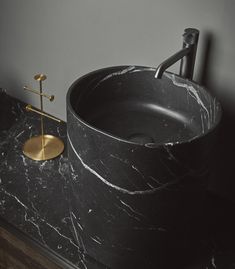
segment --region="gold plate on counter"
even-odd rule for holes
[[[58,156],[62,153],[64,149],[64,145],[62,141],[58,138],[52,135],[46,135],[48,134],[44,135],[41,135],[33,137],[27,140],[23,147],[23,153],[28,157],[34,160],[35,160],[39,161],[52,159]]]

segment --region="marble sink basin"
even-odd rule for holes
[[[155,68],[133,66],[120,66],[98,70],[78,79],[70,88],[67,95],[67,107],[68,153],[71,171],[71,184],[72,190],[71,205],[74,213],[81,223],[77,236],[81,239],[83,251],[110,268],[176,268],[183,266],[182,261],[186,262],[185,257],[192,257],[197,249],[201,249],[200,235],[203,229],[201,213],[207,182],[207,176],[210,170],[209,163],[215,143],[217,129],[221,116],[221,108],[219,102],[204,89],[195,83],[172,74],[165,72],[162,79],[155,79]]]

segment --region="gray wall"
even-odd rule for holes
[[[162,60],[179,49],[182,42],[181,35],[185,27],[195,27],[201,31],[195,80],[204,83],[221,98],[228,108],[235,105],[235,75],[234,71],[235,49],[234,18],[235,0],[114,0],[39,0],[0,0],[0,87],[5,88],[8,93],[34,105],[38,105],[38,98],[22,90],[22,85],[27,84],[37,88],[37,85],[32,78],[35,73],[41,72],[48,74],[48,79],[44,85],[49,93],[55,94],[56,98],[54,103],[45,102],[45,108],[48,112],[64,119],[66,118],[65,99],[67,89],[76,78],[92,70],[107,66],[128,64],[135,65],[157,66]],[[175,67],[171,70],[177,72],[179,67]]]

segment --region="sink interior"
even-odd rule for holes
[[[117,103],[110,103],[97,109],[86,115],[86,121],[97,128],[98,128],[116,136],[138,143],[148,143],[171,142],[180,140],[182,136],[186,139],[190,139],[192,136],[196,136],[198,127],[194,124],[190,124],[187,118],[178,113],[154,104],[129,101],[125,101]]]
[[[151,68],[137,67],[115,67],[96,71],[78,80],[72,87],[70,97],[71,105],[75,112],[83,121],[96,128],[102,131],[125,140],[141,144],[152,143],[158,144],[167,143],[176,143],[190,140],[207,132],[214,127],[218,120],[218,112],[220,108],[216,100],[202,88],[192,82],[186,81],[169,73],[165,74],[162,79],[155,79],[155,69]]]

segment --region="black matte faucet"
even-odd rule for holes
[[[180,70],[179,75],[185,78],[192,80],[195,62],[199,32],[197,29],[192,28],[188,28],[184,30],[183,39],[183,46],[182,50],[181,50],[170,57],[161,63],[157,68],[156,72],[155,77],[160,79],[162,76],[164,71],[169,67],[181,59]]]

